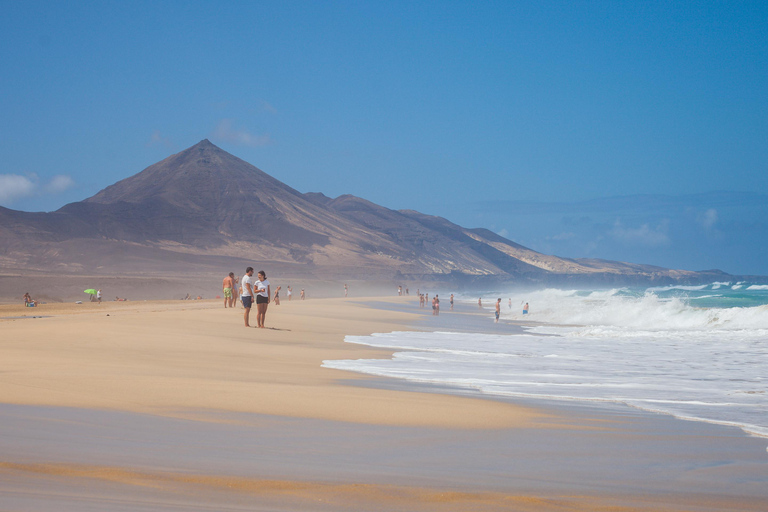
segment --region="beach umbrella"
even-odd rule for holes
[[[90,288],[92,289],[88,289],[84,290],[84,293],[92,295],[96,295],[97,294],[97,290]]]

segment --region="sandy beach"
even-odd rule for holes
[[[241,309],[224,309],[219,301],[159,301],[47,304],[35,309],[0,305],[0,510],[664,510],[766,510],[768,474],[765,440],[748,436],[739,430],[622,409],[538,403],[514,403],[377,379],[321,367],[323,360],[390,357],[390,352],[342,342],[345,335],[418,329],[429,330],[461,322],[461,312],[436,319],[417,309],[415,297],[296,300],[269,307],[266,329],[244,328]]]

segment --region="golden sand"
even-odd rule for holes
[[[368,377],[321,367],[322,360],[389,357],[389,352],[343,342],[344,336],[413,329],[417,314],[370,308],[364,299],[325,299],[287,302],[269,308],[266,329],[244,328],[241,308],[224,309],[220,301],[166,301],[47,304],[35,309],[0,305],[0,404],[67,407],[120,411],[208,421],[232,421],[233,413],[254,413],[282,417],[330,420],[355,424],[446,429],[476,429],[480,436],[483,430],[581,428],[567,417],[505,402],[424,392],[387,390],[358,384]],[[619,495],[553,492],[549,494],[461,490],[438,484],[432,487],[369,483],[272,479],[178,471],[171,468],[137,468],[47,460],[44,453],[36,453],[34,459],[45,463],[0,459],[0,503],[4,510],[31,496],[47,496],[52,500],[103,500],[106,508],[127,496],[151,496],[156,510],[178,510],[180,497],[200,503],[229,503],[235,508],[259,503],[259,510],[381,510],[518,511],[761,510],[760,499],[677,494],[673,497],[637,494],[629,489]],[[407,302],[406,297],[375,300]],[[590,425],[611,428],[597,420]],[[57,495],[57,484],[67,491]],[[661,454],[660,465],[669,464]],[[333,448],[343,454],[344,445]],[[563,468],[569,464],[564,453]]]

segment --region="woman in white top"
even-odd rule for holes
[[[254,290],[257,309],[257,327],[264,328],[264,322],[267,309],[270,300],[271,290],[269,281],[266,278],[265,272],[263,270],[258,272]]]

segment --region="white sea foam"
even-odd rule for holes
[[[728,283],[719,283],[722,296],[709,293],[715,285],[683,291],[709,301],[720,301],[723,307],[693,307],[685,297],[677,296],[680,288],[650,291],[621,289],[596,291],[542,290],[515,297],[515,310],[503,309],[503,318],[531,320],[542,323],[525,334],[509,335],[444,332],[398,332],[365,336],[347,336],[346,341],[395,350],[392,360],[325,361],[324,366],[379,375],[469,388],[496,395],[626,403],[637,408],[670,414],[679,417],[741,427],[748,432],[768,437],[768,295],[761,287],[734,296]],[[531,313],[524,317],[516,305],[524,301],[531,303]],[[457,307],[476,308],[476,302],[467,300]],[[757,306],[725,307],[726,303],[749,303]]]
[[[705,308],[692,306],[689,299],[674,297],[665,298],[649,291],[639,297],[623,294],[619,289],[585,295],[573,291],[553,290],[543,290],[527,294],[525,300],[531,304],[530,314],[524,315],[518,309],[502,311],[502,316],[512,320],[531,320],[554,324],[592,325],[622,327],[630,330],[663,331],[724,329],[731,330],[754,329],[768,329],[768,306],[717,308]],[[710,294],[693,298],[695,300],[716,298]]]

